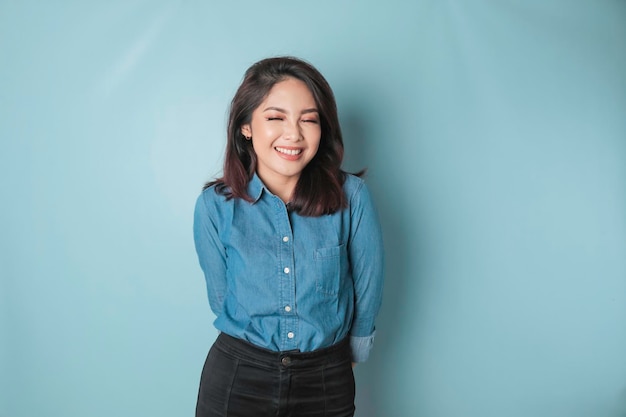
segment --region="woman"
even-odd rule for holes
[[[194,235],[198,257],[206,279],[210,305],[217,318],[213,324],[221,332],[209,353],[202,373],[196,411],[196,417],[243,416],[354,416],[354,380],[351,364],[367,360],[374,339],[374,322],[381,304],[383,268],[383,248],[380,228],[370,195],[362,179],[341,171],[343,145],[334,96],[328,83],[313,66],[296,58],[280,57],[262,60],[249,68],[231,104],[223,177],[206,185],[196,204],[194,223]]]

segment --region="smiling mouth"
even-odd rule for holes
[[[290,155],[292,156],[299,155],[304,150],[300,149],[290,149],[279,147],[275,147],[274,149],[279,152],[286,155]]]

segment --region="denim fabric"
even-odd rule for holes
[[[203,191],[197,201],[194,222],[194,235],[197,252],[206,280],[210,306],[217,317],[214,324],[217,329],[258,346],[275,351],[299,350],[304,352],[332,346],[350,335],[353,361],[366,361],[373,342],[375,320],[381,304],[383,277],[383,247],[380,227],[370,195],[363,181],[352,175],[347,176],[344,189],[350,206],[331,215],[305,217],[289,211],[281,199],[271,193],[255,174],[249,185],[248,192],[255,201],[251,203],[240,199],[226,199],[211,187]]]
[[[354,413],[355,383],[350,361],[349,345],[346,340],[332,347],[308,353],[288,352],[275,352],[258,348],[253,345],[221,333],[209,353],[202,372],[195,417],[352,417]]]

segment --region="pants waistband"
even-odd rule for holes
[[[258,363],[273,367],[277,365],[284,367],[305,367],[318,366],[323,364],[350,361],[349,337],[340,342],[329,347],[323,348],[308,352],[292,351],[286,351],[278,352],[259,347],[244,340],[236,338],[222,332],[216,340],[215,346],[226,352],[240,359]]]

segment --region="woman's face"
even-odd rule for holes
[[[321,136],[321,129],[318,109],[312,94],[304,82],[294,78],[288,78],[275,84],[263,102],[254,110],[250,123],[242,126],[241,131],[244,136],[251,137],[253,148],[257,157],[257,174],[269,189],[278,196],[286,190],[291,192],[296,185],[302,171],[317,153]]]

